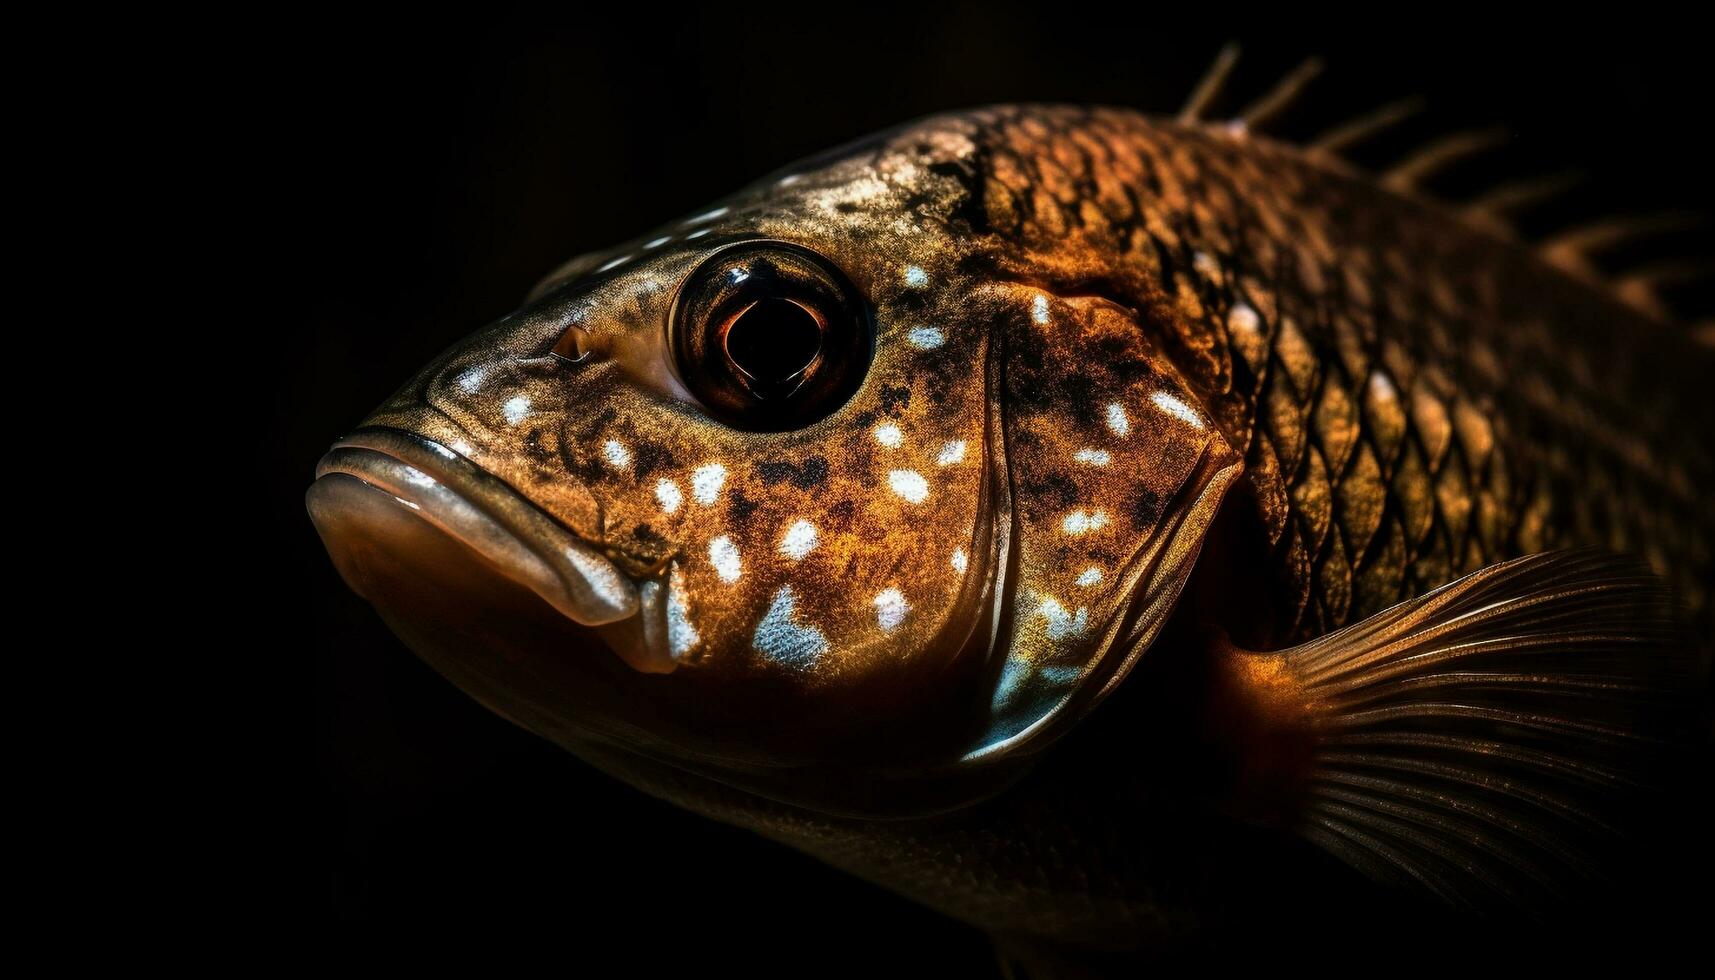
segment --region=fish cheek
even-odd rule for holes
[[[667,566],[682,602],[683,682],[726,691],[748,684],[780,692],[771,714],[779,725],[867,730],[935,702],[941,676],[985,618],[976,607],[992,530],[986,528],[987,398],[980,368],[966,384],[949,386],[923,364],[933,349],[883,339],[870,379],[841,411],[808,429],[790,433],[741,433],[704,420],[684,420],[662,451],[630,455],[640,477],[629,500],[652,498],[677,549]],[[633,425],[630,412],[620,412],[609,426]]]
[[[683,569],[688,591],[689,616],[710,625],[706,656],[743,670],[793,677],[807,691],[884,686],[920,669],[955,610],[967,563],[955,556],[971,545],[977,513],[981,469],[973,451],[966,465],[935,466],[949,440],[939,434],[912,449],[903,435],[896,446],[881,445],[868,429],[845,429],[785,450],[752,450],[748,462],[735,460],[702,523],[684,528]]]

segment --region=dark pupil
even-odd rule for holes
[[[815,317],[798,304],[779,298],[764,298],[745,310],[730,327],[726,339],[726,351],[732,362],[754,381],[757,395],[790,394],[790,382],[814,359],[821,346],[821,329]],[[786,391],[771,390],[785,385]]]

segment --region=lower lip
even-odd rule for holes
[[[569,618],[583,625],[598,625],[632,618],[638,611],[638,587],[590,545],[578,539],[516,493],[445,448],[403,432],[370,429],[337,444],[318,465],[318,479],[308,494],[307,505],[337,562],[341,534],[363,533],[355,513],[368,520],[378,519],[377,505],[393,507],[457,540],[485,559],[496,571],[530,588]]]

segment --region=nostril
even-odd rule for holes
[[[575,325],[568,327],[551,352],[555,357],[572,364],[584,362],[591,358],[595,351],[591,336],[584,328]]]

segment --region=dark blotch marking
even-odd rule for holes
[[[1172,251],[1161,241],[1152,235],[1150,241],[1156,254],[1160,278],[1159,288],[1167,295],[1171,295],[1177,290],[1178,262]]]
[[[799,480],[794,483],[802,489],[809,489],[821,485],[826,481],[829,471],[829,465],[826,459],[821,457],[811,457],[801,466]]]
[[[592,419],[582,426],[580,433],[587,441],[591,440],[611,423],[617,419],[619,414],[618,410],[610,406],[605,408]]]
[[[948,215],[949,222],[957,229],[961,224],[969,234],[981,235],[990,234],[995,230],[990,222],[985,194],[987,182],[981,174],[987,169],[986,152],[979,151],[974,161],[945,161],[932,164],[928,168],[931,173],[957,180],[965,192]]]
[[[608,472],[600,460],[577,451],[574,447],[595,441],[593,437],[618,417],[618,410],[608,406],[592,420],[577,429],[575,438],[567,438],[564,430],[558,444],[561,461],[568,474],[592,486],[607,481]]]
[[[1099,391],[1097,383],[1087,375],[1077,374],[1063,378],[1060,384],[1061,394],[1065,406],[1080,425],[1093,426],[1097,424],[1097,408]]]
[[[909,406],[912,395],[910,386],[897,385],[884,388],[880,394],[881,406],[883,413],[891,415]]]
[[[633,537],[640,542],[653,548],[661,548],[668,544],[668,540],[646,523],[635,525],[631,533]]]
[[[729,516],[733,523],[737,525],[747,525],[750,518],[759,506],[757,502],[751,500],[740,490],[734,489],[730,495]]]
[[[786,480],[799,489],[808,490],[825,483],[830,468],[825,458],[819,457],[810,457],[801,466],[783,461],[769,461],[758,464],[757,468],[759,476],[767,485],[776,485]]]
[[[1032,482],[1025,490],[1029,494],[1054,501],[1057,507],[1070,507],[1078,501],[1080,496],[1076,482],[1063,474],[1052,473]]]
[[[1132,507],[1132,519],[1135,527],[1141,530],[1153,529],[1159,522],[1163,509],[1163,502],[1159,494],[1152,490],[1142,489]]]
[[[670,451],[659,444],[645,443],[638,445],[633,453],[635,476],[640,479],[659,469],[669,469],[676,466],[676,462]]]
[[[594,486],[605,482],[609,475],[602,463],[574,452],[569,444],[563,441],[560,445],[560,458],[561,464],[567,474],[589,486]]]
[[[552,450],[542,444],[542,430],[538,428],[532,428],[523,441],[522,448],[525,455],[529,458],[539,463],[552,458],[554,454]]]
[[[1104,365],[1122,378],[1133,379],[1149,374],[1151,368],[1147,357],[1141,356],[1122,338],[1111,336],[1105,336],[1095,341],[1093,362]]]

